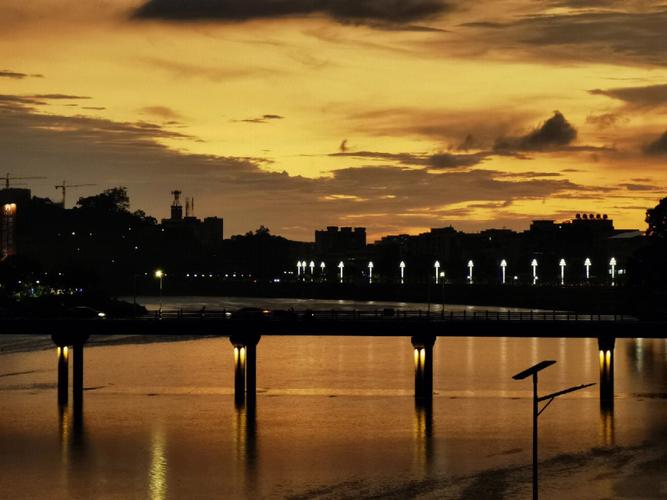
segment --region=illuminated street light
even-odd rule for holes
[[[159,280],[159,288],[160,306],[159,308],[161,312],[162,306],[162,299],[163,283],[163,279],[165,275],[165,274],[161,269],[157,269],[154,274],[155,278]]]
[[[532,496],[533,500],[538,500],[538,418],[554,399],[562,395],[583,389],[595,385],[594,383],[580,385],[572,387],[543,396],[538,397],[538,372],[556,363],[554,360],[545,360],[513,376],[513,380],[522,380],[532,376],[533,388],[533,412],[532,447]],[[539,402],[548,401],[540,410],[539,406]]]
[[[612,257],[609,264],[610,264],[611,270],[610,268],[612,282],[612,286],[614,285],[615,275],[615,270],[617,263],[616,259],[613,257]]]
[[[309,265],[311,273],[311,278],[314,274],[314,271],[315,265],[314,261],[311,260]]]
[[[372,274],[374,266],[374,265],[372,261],[371,260],[368,264],[369,274],[369,284],[373,283],[372,282]]]
[[[538,279],[537,272],[538,261],[534,258],[531,263],[533,275],[533,285],[536,285]]]
[[[340,261],[338,265],[338,267],[340,271],[340,283],[344,283],[343,282],[344,264],[343,261]]]
[[[506,284],[506,275],[507,261],[504,259],[503,258],[500,264],[500,265],[502,272],[502,283],[503,285]]]
[[[559,264],[560,268],[561,280],[561,284],[563,287],[564,283],[565,273],[566,262],[564,258],[561,258]]]
[[[302,265],[301,261],[298,261],[297,264],[297,276],[300,276],[301,274],[301,269]]]
[[[589,280],[590,278],[590,272],[591,262],[590,258],[586,258],[584,263],[586,270],[586,280]]]
[[[468,280],[471,285],[473,282],[473,272],[474,264],[472,260],[469,260],[467,264],[468,270],[469,268]]]
[[[405,265],[404,261],[401,261],[399,265],[401,278],[401,284],[404,284],[404,273],[406,265]]]
[[[324,262],[321,262],[320,265],[321,272],[323,279],[325,275],[325,270],[326,266]]]
[[[439,280],[439,271],[440,265],[439,261],[436,260],[434,264],[435,272],[435,284],[438,284]]]

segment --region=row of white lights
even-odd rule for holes
[[[297,261],[297,276],[306,275],[307,269],[310,268],[311,277],[314,274],[315,262]],[[445,273],[439,271],[441,266],[438,260],[434,261],[435,277],[435,283],[439,284],[439,278],[444,278]],[[538,276],[537,272],[538,264],[537,259],[533,259],[531,262],[533,277],[533,284],[537,284]],[[566,262],[563,257],[559,262],[561,281],[562,286],[565,282],[565,272]],[[612,282],[615,278],[617,262],[613,256],[609,263]],[[467,267],[469,271],[467,280],[472,284],[473,278],[473,272],[474,264],[473,260],[468,260]],[[500,265],[502,273],[502,283],[506,284],[506,269],[508,265],[506,260],[502,259]],[[586,258],[584,264],[586,271],[586,280],[590,279],[590,268],[592,265],[590,258]],[[401,279],[402,284],[404,281],[406,264],[403,260],[399,264]],[[369,283],[372,283],[374,265],[372,261],[368,262],[369,275],[368,273]],[[340,273],[340,281],[343,281],[344,262],[340,261],[338,266]],[[320,262],[320,270],[324,272],[326,266],[324,262]]]

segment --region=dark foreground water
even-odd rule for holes
[[[543,393],[599,379],[599,360],[596,340],[484,338],[439,338],[435,346],[435,394],[432,410],[416,408],[413,399],[413,354],[408,338],[263,337],[258,347],[258,394],[256,408],[235,409],[232,396],[233,376],[231,344],[224,338],[148,343],[108,343],[108,338],[86,348],[85,401],[81,415],[70,406],[61,412],[56,403],[56,354],[46,341],[0,334],[0,498],[336,498],[526,498],[530,493],[531,383],[511,380],[513,374],[540,360],[550,358],[559,362],[544,372],[539,385]],[[617,340],[616,355],[616,400],[613,410],[601,411],[597,387],[558,399],[540,418],[541,498],[667,498],[667,343],[663,340]],[[208,299],[210,308],[227,304]],[[184,302],[201,306],[196,298]]]

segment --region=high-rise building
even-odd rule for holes
[[[362,227],[345,227],[329,226],[324,230],[315,230],[315,240],[317,251],[322,254],[351,252],[363,250],[366,246],[366,229]]]

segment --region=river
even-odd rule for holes
[[[432,408],[416,407],[413,397],[414,366],[412,349],[408,338],[318,337],[263,337],[258,345],[257,408],[235,408],[233,400],[233,361],[231,345],[226,337],[167,341],[101,339],[86,347],[84,411],[60,410],[56,403],[56,356],[47,339],[0,335],[0,484],[4,498],[149,498],[153,499],[234,498],[525,498],[530,495],[531,425],[531,383],[513,380],[510,376],[545,358],[558,361],[540,375],[541,394],[599,379],[599,357],[596,339],[438,338],[434,350],[434,395]],[[646,339],[617,340],[615,354],[615,407],[601,409],[597,386],[558,398],[540,417],[540,486],[542,498],[666,498],[667,490],[667,341]],[[262,299],[171,298],[162,298],[163,308],[231,309],[252,305],[274,308],[423,308],[427,305]],[[150,308],[159,307],[160,298],[139,298]]]

